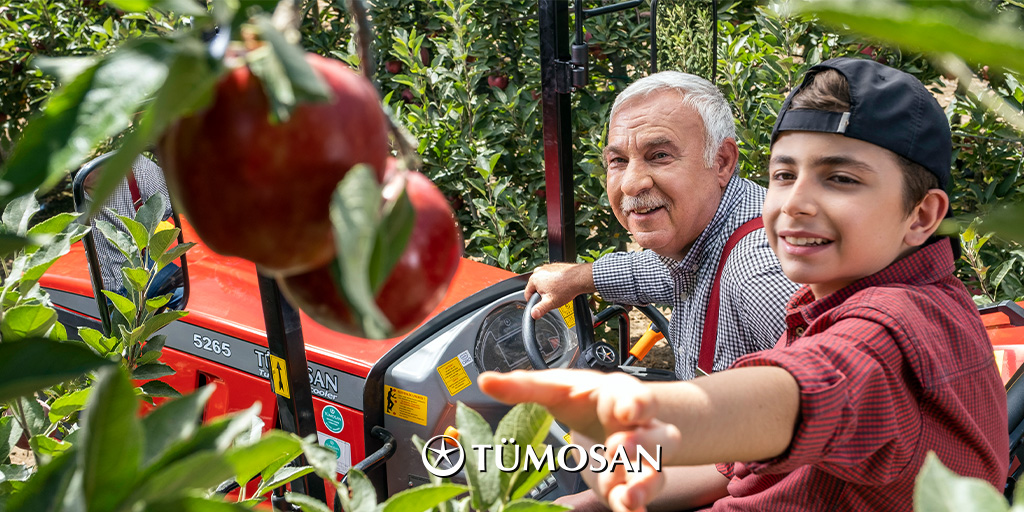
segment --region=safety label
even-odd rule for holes
[[[427,423],[427,417],[428,397],[416,393],[385,385],[385,412],[389,415],[425,426]]]
[[[317,431],[317,435],[319,444],[333,450],[337,458],[336,472],[342,474],[347,473],[352,466],[351,457],[351,445],[347,442]]]
[[[323,422],[327,429],[334,433],[339,433],[343,430],[344,424],[344,420],[340,412],[336,407],[328,405],[323,409],[321,414]]]
[[[558,308],[569,329],[575,327],[575,318],[574,313],[573,302],[570,302]]]
[[[272,373],[271,377],[274,393],[285,398],[290,398],[290,393],[289,389],[287,368],[284,359],[273,355],[269,355],[269,361]]]
[[[572,434],[566,433],[563,437],[563,438],[567,444],[572,444],[571,435]]]
[[[438,367],[437,370],[452,397],[464,389],[470,386],[471,381],[459,357],[455,357]]]

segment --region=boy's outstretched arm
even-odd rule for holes
[[[799,413],[800,393],[795,378],[779,367],[750,367],[726,371],[687,382],[645,383],[624,374],[608,374],[578,370],[520,371],[504,374],[484,373],[478,382],[483,391],[506,403],[537,402],[547,407],[558,420],[596,442],[605,444],[610,452],[620,445],[629,448],[641,444],[650,451],[657,445],[663,446],[663,465],[696,465],[720,462],[763,460],[782,454],[789,446]],[[651,500],[664,483],[662,475],[626,479],[621,475],[604,474],[589,480],[594,490],[616,510],[634,510]]]

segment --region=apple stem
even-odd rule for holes
[[[347,7],[353,17],[354,23],[354,35],[356,42],[357,51],[360,61],[360,66],[365,77],[376,86],[376,82],[374,78],[374,71],[375,67],[370,46],[370,39],[372,36],[372,31],[363,0],[346,0]]]

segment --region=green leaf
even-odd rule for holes
[[[0,465],[0,483],[13,481],[22,482],[27,481],[34,473],[30,467],[18,465]]]
[[[495,459],[494,449],[486,451],[484,468],[479,468],[479,462],[476,457],[466,456],[465,474],[471,489],[472,505],[474,509],[487,509],[499,499],[501,492],[501,482]],[[464,446],[489,445],[493,444],[493,436],[490,426],[481,415],[459,401],[456,411],[456,423],[460,436],[460,441]]]
[[[129,299],[114,292],[109,290],[102,290],[102,293],[109,299],[110,299],[115,308],[126,318],[135,318],[136,314],[135,304]]]
[[[81,345],[38,339],[0,343],[0,403],[16,397],[30,394],[36,391],[80,376],[85,373],[100,367],[115,364],[100,357]]]
[[[146,99],[150,98],[166,78],[173,45],[171,41],[154,38],[145,38],[127,42],[86,70],[51,96],[43,112],[27,125],[18,144],[0,172],[3,179],[13,186],[6,197],[23,195],[38,188],[47,189],[61,179],[67,170],[78,167],[98,143],[123,131],[129,126],[132,117]],[[101,205],[109,194],[108,190],[106,195],[95,194],[92,199]]]
[[[172,52],[165,55],[159,63],[154,63],[162,68],[162,81],[151,101],[142,110],[142,115],[134,130],[126,135],[121,146],[104,164],[104,171],[95,185],[86,215],[90,217],[94,216],[106,199],[124,179],[138,155],[155,142],[157,138],[173,120],[193,112],[209,103],[213,88],[224,69],[219,60],[208,59],[206,46],[197,39],[180,38],[173,41]]]
[[[142,447],[143,432],[138,417],[139,404],[134,388],[125,372],[120,368],[104,368],[99,371],[81,421],[82,431],[76,448],[79,468],[82,475],[83,500],[90,512],[103,512],[113,510],[132,490],[138,476]]]
[[[13,416],[0,416],[0,454],[4,454],[0,461],[7,457],[16,443],[22,436],[23,430]]]
[[[1001,494],[993,488],[991,484],[979,479],[958,476],[944,466],[934,452],[929,452],[916,480],[914,492],[914,511],[919,512],[956,512],[965,510],[988,511],[1005,511],[1009,507]]]
[[[382,512],[402,512],[414,510],[429,510],[444,502],[470,490],[467,486],[451,483],[443,483],[439,484],[426,484],[410,489],[404,490],[390,497],[383,505]]]
[[[150,253],[152,257],[158,257],[164,254],[170,246],[172,242],[176,240],[179,230],[178,228],[159,231],[153,235],[150,240]]]
[[[290,466],[286,466],[279,469],[269,478],[261,482],[256,494],[262,494],[276,489],[306,475],[315,472],[311,466],[304,466],[298,467]]]
[[[311,436],[301,440],[304,455],[308,464],[313,467],[317,475],[327,481],[334,481],[337,475],[336,467],[337,465],[337,457],[334,451],[317,443],[315,436]]]
[[[149,246],[149,232],[146,227],[132,218],[126,216],[118,215],[117,217],[125,226],[131,236],[135,246],[138,250],[142,250]]]
[[[502,496],[522,497],[549,472],[545,466],[541,471],[537,471],[532,467],[525,464],[525,446],[532,446],[535,453],[541,453],[553,419],[547,409],[535,403],[525,403],[517,405],[501,419],[495,433],[492,443],[496,446],[501,445],[501,439],[515,439],[519,450],[522,470],[514,473],[501,473]],[[515,461],[515,453],[511,450],[501,450],[504,467],[511,467]]]
[[[44,435],[35,435],[30,441],[33,452],[52,457],[65,452],[72,447],[71,443],[61,442]]]
[[[570,507],[556,504],[552,502],[543,502],[532,500],[521,499],[510,502],[503,507],[503,512],[559,512],[573,509]]]
[[[852,31],[911,50],[934,54],[949,53],[956,54],[969,61],[1024,71],[1024,43],[1019,30],[1008,16],[1000,16],[992,9],[974,10],[968,14],[963,8],[973,4],[957,0],[937,0],[903,3],[875,0],[820,0],[812,2],[806,0],[792,3],[796,12],[806,12],[816,14],[822,22],[845,27]]]
[[[78,218],[77,214],[65,212],[61,213],[43,221],[27,230],[27,234],[30,236],[55,235],[63,231],[73,222]]]
[[[139,366],[132,372],[132,380],[146,380],[157,379],[177,373],[171,367],[163,363],[157,362],[151,363]]]
[[[307,495],[288,492],[285,495],[286,501],[291,504],[299,507],[304,512],[332,512],[332,509],[318,500]]]
[[[150,338],[142,348],[142,354],[155,353],[159,353],[164,348],[166,340],[166,335],[158,335]]]
[[[226,455],[227,462],[232,465],[238,484],[243,485],[261,473],[263,469],[282,458],[290,461],[302,453],[300,440],[296,437],[281,431],[274,430],[268,433],[255,444],[230,449]]]
[[[370,276],[371,288],[375,295],[379,292],[402,255],[414,228],[416,213],[405,189],[403,189],[395,200],[385,202],[384,211],[370,261]]]
[[[61,396],[52,403],[49,414],[49,418],[51,422],[56,422],[83,409],[92,390],[92,387],[87,387]]]
[[[22,236],[26,236],[28,231],[28,226],[31,219],[39,210],[39,204],[35,197],[34,193],[24,193],[13,200],[6,206],[2,215],[2,222],[7,233]]]
[[[171,11],[180,15],[185,15],[201,17],[207,17],[208,13],[206,9],[201,8],[199,4],[186,0],[108,0],[109,3],[122,10],[128,12],[135,12],[142,13],[147,11],[152,8],[156,8],[167,11]]]
[[[147,504],[145,511],[148,512],[247,512],[253,510],[241,504],[222,501],[217,498],[208,498],[196,496],[187,496],[185,497],[173,497],[167,500],[155,503],[151,502]]]
[[[147,467],[154,461],[163,456],[168,447],[191,438],[199,427],[199,423],[205,405],[215,390],[215,386],[204,386],[193,393],[167,401],[155,409],[142,419],[142,426],[146,436],[142,459],[142,466]]]
[[[228,463],[223,454],[205,451],[196,453],[175,462],[135,484],[134,491],[126,502],[143,501],[157,501],[192,491],[198,491],[210,489],[232,476],[232,466]]]
[[[353,315],[358,317],[365,336],[374,339],[382,339],[387,337],[393,327],[376,304],[369,277],[370,262],[380,222],[380,189],[372,169],[368,166],[361,164],[352,168],[338,185],[332,197],[330,212],[339,257],[335,261],[335,268],[338,272],[336,284],[352,308]]]
[[[4,257],[29,245],[29,241],[27,238],[16,235],[5,233],[0,233],[0,257]]]
[[[167,294],[160,296],[156,297],[146,300],[146,308],[148,312],[153,312],[163,307],[170,301],[172,294]]]
[[[149,197],[136,213],[135,220],[142,225],[147,234],[153,234],[158,225],[163,219],[166,209],[163,194],[157,193]]]
[[[96,227],[107,240],[120,252],[131,261],[133,255],[137,250],[131,237],[126,233],[107,221],[101,220],[96,220]]]
[[[376,492],[373,485],[365,475],[360,470],[353,468],[346,474],[346,481],[350,491],[350,496],[346,496],[346,492],[342,491],[338,494],[346,512],[375,512],[377,504],[376,499]]]
[[[147,382],[141,386],[142,390],[148,395],[152,397],[167,397],[172,398],[181,396],[181,394],[167,383],[157,380],[154,380]]]
[[[45,337],[57,320],[57,312],[51,307],[40,305],[23,305],[12,308],[6,312],[0,325],[0,331],[3,341],[15,341],[30,338]]]
[[[99,331],[89,328],[79,327],[78,332],[80,338],[90,347],[98,353],[105,356],[114,350],[118,343],[118,339],[103,336]]]
[[[121,270],[123,278],[123,281],[127,289],[133,290],[137,292],[142,292],[146,290],[151,276],[149,271],[139,268],[122,267]],[[135,312],[134,303],[133,304],[133,313]]]
[[[153,316],[152,318],[146,321],[143,329],[141,339],[147,339],[159,330],[172,322],[185,316],[189,313],[186,311],[167,311]]]
[[[251,70],[259,78],[270,101],[272,114],[279,120],[286,121],[290,116],[290,111],[300,102],[324,102],[331,99],[331,93],[325,82],[306,60],[305,52],[300,46],[288,42],[283,34],[275,28],[269,16],[256,16],[257,32],[260,38],[267,42],[271,51],[254,56],[256,61],[250,61]]]
[[[163,254],[156,260],[157,268],[161,269],[169,263],[179,258],[197,244],[191,242],[182,244],[178,244]]]
[[[76,458],[74,453],[65,453],[54,458],[47,464],[43,465],[33,477],[29,479],[26,485],[20,492],[13,494],[7,505],[8,512],[46,512],[62,510],[62,501],[76,468],[75,462]]]

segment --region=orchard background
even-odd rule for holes
[[[536,0],[368,0],[375,32],[376,74],[385,101],[418,141],[424,173],[440,186],[457,212],[470,257],[520,273],[547,261],[541,133],[539,49]],[[904,53],[861,37],[836,33],[806,15],[780,14],[779,6],[748,0],[719,3],[717,83],[734,107],[741,154],[740,175],[764,183],[770,130],[782,99],[807,67],[831,57],[860,54],[913,73],[937,92],[951,119],[955,149],[953,207],[965,231],[965,252],[957,271],[981,302],[1024,298],[1024,253],[1018,243],[967,228],[974,218],[984,218],[996,204],[1022,203],[1024,147],[1020,134],[978,103],[978,98],[942,75],[920,55]],[[164,34],[188,24],[188,19],[150,9],[146,14],[127,14],[100,0],[15,0],[0,8],[0,160],[6,159],[26,120],[38,110],[57,83],[31,65],[37,57],[107,53],[127,38]],[[577,242],[583,261],[626,246],[628,236],[611,214],[604,188],[600,154],[610,104],[620,89],[648,72],[648,6],[591,19],[586,24],[591,53],[592,85],[574,95],[573,123],[576,155]],[[659,69],[679,69],[709,77],[711,69],[711,2],[702,0],[674,0],[659,3]],[[307,50],[358,65],[344,2],[303,1],[302,44]],[[1016,76],[977,62],[970,65],[1013,108],[1020,112],[1024,90]],[[1003,11],[1021,11],[1020,1],[994,2]],[[96,150],[97,155],[115,146],[118,140],[111,140]],[[67,181],[50,198],[66,197]],[[66,201],[49,206],[51,210],[71,207]],[[609,2],[588,0],[588,8]]]

